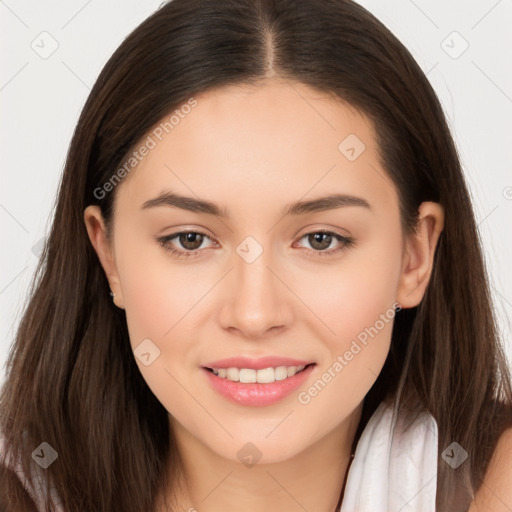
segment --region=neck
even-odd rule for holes
[[[179,510],[199,512],[218,512],[238,509],[247,512],[281,512],[285,510],[314,510],[318,512],[336,512],[340,506],[346,477],[351,460],[352,448],[361,415],[361,405],[349,417],[323,438],[289,459],[271,464],[259,464],[249,467],[241,463],[221,456],[210,449],[176,422],[172,422],[172,427],[182,459],[182,474],[180,490],[174,489],[174,499],[166,498],[168,505],[158,508],[159,511]]]

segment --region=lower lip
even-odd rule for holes
[[[311,365],[293,376],[282,380],[264,384],[256,383],[246,383],[234,382],[224,378],[220,378],[207,369],[203,368],[212,387],[223,396],[236,404],[248,406],[265,406],[273,404],[285,398],[302,385],[307,379],[314,369],[315,365]]]

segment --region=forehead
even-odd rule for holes
[[[290,202],[303,197],[335,192],[369,196],[374,201],[385,203],[396,200],[394,186],[381,166],[374,128],[370,120],[350,105],[325,93],[300,83],[271,79],[259,85],[230,86],[208,91],[196,96],[193,108],[178,108],[173,118],[171,113],[149,132],[143,141],[151,140],[150,148],[119,189],[120,199],[116,201],[142,206],[143,202],[167,189],[171,189],[187,196],[196,196],[234,207]]]

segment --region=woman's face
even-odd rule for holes
[[[396,190],[380,164],[373,125],[357,111],[302,84],[270,80],[260,87],[222,88],[196,96],[193,108],[183,108],[171,124],[157,126],[141,141],[140,162],[116,189],[111,259],[101,256],[118,305],[125,308],[131,343],[139,369],[150,388],[171,415],[174,426],[223,457],[236,461],[246,453],[274,463],[297,455],[345,423],[358,407],[380,372],[388,352],[396,302],[405,304],[412,289],[410,272],[415,263],[402,232]],[[305,370],[292,376],[301,364]],[[234,357],[246,360],[221,362]]]

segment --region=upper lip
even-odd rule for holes
[[[212,369],[215,368],[243,368],[259,370],[271,367],[288,366],[305,366],[315,362],[308,360],[301,360],[289,357],[267,356],[255,359],[254,358],[239,356],[241,357],[235,357],[227,358],[206,363],[204,367]]]

